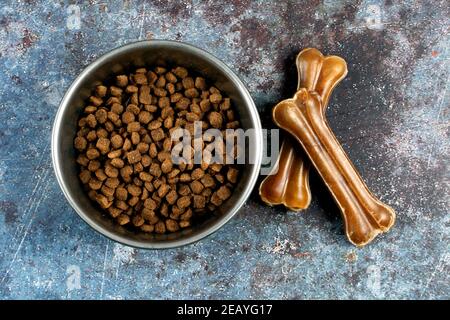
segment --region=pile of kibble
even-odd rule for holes
[[[86,189],[90,198],[94,201],[121,225],[133,226],[145,232],[163,233],[176,231],[191,226],[196,219],[213,211],[231,196],[231,190],[238,180],[239,170],[233,165],[204,162],[200,164],[187,163],[173,164],[171,154],[173,143],[171,136],[172,130],[182,128],[194,133],[194,121],[201,121],[202,129],[214,128],[220,130],[224,136],[227,128],[236,129],[240,127],[229,98],[224,97],[216,87],[208,85],[203,77],[191,77],[187,69],[183,67],[167,68],[159,66],[149,70],[141,67],[133,73],[115,76],[110,85],[105,83],[96,87],[94,95],[90,96],[78,123],[79,130],[74,140],[74,145],[78,153],[77,162],[80,167],[79,177]]]

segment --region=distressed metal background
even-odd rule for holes
[[[29,1],[1,1],[0,13],[0,298],[110,298],[115,299],[140,298],[450,298],[449,280],[449,92],[449,45],[450,8],[447,1],[297,1],[155,1],[73,2]],[[238,215],[216,234],[194,245],[174,250],[142,251],[116,244],[97,234],[78,218],[65,200],[54,177],[50,156],[50,135],[52,122],[62,95],[82,68],[101,54],[117,46],[137,40],[153,38],[182,40],[206,49],[225,61],[247,84],[267,127],[271,127],[270,109],[278,101],[291,95],[297,83],[293,57],[303,48],[314,46],[326,53],[342,55],[348,62],[349,74],[334,92],[327,115],[333,129],[372,190],[397,210],[398,220],[393,230],[363,249],[355,249],[345,240],[341,220],[329,195],[317,178],[313,179],[314,200],[310,209],[301,214],[263,206],[255,193]]]

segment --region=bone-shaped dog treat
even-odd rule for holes
[[[377,234],[388,231],[395,222],[395,214],[392,208],[384,204],[371,193],[338,142],[328,125],[323,112],[321,99],[318,93],[310,92],[305,89],[300,89],[292,99],[285,100],[276,105],[273,110],[273,119],[277,125],[287,131],[300,142],[309,158],[321,176],[334,198],[341,211],[345,224],[345,230],[349,241],[358,246],[363,246],[375,238]]]
[[[274,172],[270,174],[262,181],[259,191],[261,199],[266,203],[270,205],[276,205],[283,204],[288,208],[295,211],[307,208],[310,204],[311,196],[309,185],[309,161],[303,157],[301,152],[298,148],[294,148],[290,137],[286,137],[283,142]],[[296,62],[298,73],[298,89],[305,88],[309,90],[318,92],[324,102],[323,107],[324,113],[333,88],[347,75],[347,67],[345,62],[342,58],[335,56],[330,56],[324,57],[321,52],[313,48],[308,48],[300,52],[297,57]]]
[[[309,171],[310,163],[300,155],[299,150],[292,147],[298,142],[292,141],[293,137],[286,136],[283,141],[277,163],[274,169],[279,169],[275,174],[271,173],[262,182],[259,189],[259,193],[262,200],[269,205],[277,205],[282,204],[294,211],[304,209],[308,207],[311,199],[309,184]]]

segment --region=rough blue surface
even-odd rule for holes
[[[447,1],[416,1],[400,4],[396,1],[287,1],[283,2],[236,0],[224,4],[220,1],[131,1],[71,3],[27,0],[23,1],[1,1],[0,14],[0,299],[35,298],[43,299],[64,298],[123,299],[132,298],[405,298],[450,299],[449,278],[449,92],[449,41],[450,9]],[[329,54],[339,54],[348,61],[349,74],[334,92],[327,115],[336,134],[373,191],[397,210],[398,220],[393,230],[362,249],[356,249],[347,242],[337,210],[321,183],[314,179],[312,207],[303,213],[287,212],[280,208],[266,208],[255,193],[236,217],[213,236],[191,246],[166,251],[144,251],[119,245],[94,232],[71,209],[59,188],[52,170],[50,155],[50,135],[52,122],[62,95],[82,68],[97,57],[118,45],[150,38],[175,39],[192,43],[220,57],[243,78],[256,102],[265,126],[272,127],[269,110],[274,103],[292,94],[296,84],[294,57],[304,47],[314,46]]]

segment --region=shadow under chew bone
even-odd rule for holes
[[[260,185],[259,193],[262,200],[269,205],[277,205],[282,204],[288,208],[295,211],[305,209],[309,206],[311,199],[311,194],[309,184],[309,171],[310,165],[308,159],[304,159],[301,152],[295,146],[290,137],[286,137],[283,142],[274,172],[267,176]],[[332,91],[339,82],[344,78],[347,73],[347,68],[345,60],[336,56],[330,56],[324,57],[322,53],[316,49],[312,48],[307,48],[300,52],[296,59],[296,63],[298,74],[298,89],[305,88],[312,91],[316,91],[321,97],[323,102],[323,108],[322,112],[324,113]]]
[[[302,88],[295,94],[294,98],[285,100],[276,105],[273,110],[273,118],[275,123],[295,137],[301,144],[313,164],[329,189],[341,211],[344,220],[346,233],[350,242],[358,246],[362,246],[372,241],[379,233],[388,231],[395,222],[395,214],[393,209],[383,203],[374,196],[367,187],[340,145],[329,127],[325,118],[320,95],[315,92],[310,92],[306,89]]]

